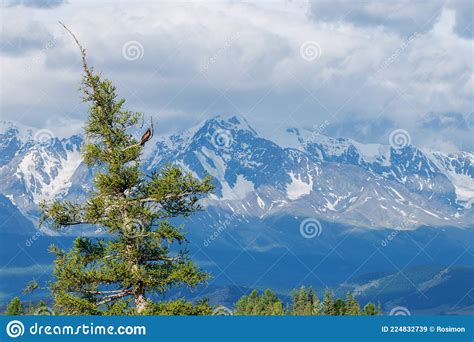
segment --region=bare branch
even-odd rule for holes
[[[58,21],[60,25],[62,25],[69,33],[72,37],[76,43],[76,44],[80,50],[82,58],[83,66],[84,69],[87,74],[87,75],[90,79],[92,77],[92,73],[89,67],[88,66],[86,56],[86,51],[80,43],[76,36],[75,35],[65,24],[60,21]]]
[[[100,305],[105,304],[117,299],[125,297],[129,295],[132,295],[133,293],[131,290],[121,291],[120,293],[108,296],[105,296],[104,299],[97,303],[97,305]]]
[[[183,198],[195,194],[192,192],[185,192],[178,195],[172,194],[171,194],[161,197],[163,198],[158,199],[150,197],[141,199],[138,200],[141,202],[160,202],[164,200],[167,200],[175,198],[177,199],[181,199]]]

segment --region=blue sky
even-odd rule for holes
[[[78,130],[86,116],[86,108],[81,104],[78,90],[81,74],[79,54],[71,39],[57,23],[60,19],[74,31],[88,51],[90,63],[116,83],[120,96],[127,98],[127,107],[155,117],[162,133],[189,127],[217,114],[238,114],[244,116],[257,130],[271,134],[277,127],[298,126],[310,129],[324,125],[323,134],[351,137],[363,142],[386,142],[391,131],[400,127],[408,131],[414,145],[441,150],[473,150],[472,129],[474,125],[473,108],[474,79],[473,72],[473,7],[471,1],[269,1],[249,2],[229,1],[163,2],[141,1],[101,1],[17,0],[2,2],[2,37],[0,48],[2,71],[1,118],[66,134]]]

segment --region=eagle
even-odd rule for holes
[[[140,146],[144,146],[147,141],[150,140],[152,136],[152,132],[150,128],[149,127],[143,135],[141,139]]]

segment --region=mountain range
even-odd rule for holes
[[[290,289],[306,284],[320,289],[328,286],[357,292],[362,299],[404,304],[404,298],[413,298],[418,294],[454,286],[454,279],[471,279],[467,287],[472,286],[473,243],[474,154],[470,152],[447,153],[422,149],[408,144],[363,144],[351,139],[329,137],[301,127],[284,127],[274,132],[274,137],[265,137],[257,133],[244,118],[233,116],[217,116],[183,132],[167,135],[155,134],[142,155],[145,173],[156,170],[169,163],[175,163],[199,178],[209,174],[214,178],[215,192],[202,202],[205,209],[185,221],[192,257],[214,276],[209,288],[191,295],[196,298],[213,290],[220,298],[228,293],[227,303],[249,289],[270,287],[288,296]],[[92,188],[92,171],[83,165],[80,150],[84,140],[80,134],[60,139],[48,130],[39,130],[9,122],[0,122],[0,219],[5,223],[2,228],[2,264],[20,247],[18,262],[2,266],[29,267],[33,259],[43,268],[53,260],[45,251],[49,243],[58,241],[64,245],[71,243],[72,239],[44,229],[32,249],[24,248],[31,236],[37,234],[34,227],[39,217],[38,202],[55,198],[82,201]],[[459,301],[458,313],[472,305],[464,292],[438,301],[410,300],[414,309],[432,313],[449,312]],[[64,234],[97,236],[96,227],[85,227]],[[25,282],[27,277],[22,270],[14,282]],[[15,289],[6,286],[0,292],[11,295]],[[442,281],[437,282],[438,273],[446,269]],[[431,272],[416,272],[420,264]],[[403,288],[401,292],[394,289],[393,284]],[[11,284],[12,274],[5,274]],[[421,274],[416,280],[409,275]]]
[[[158,169],[168,163],[175,163],[199,177],[209,174],[214,177],[217,192],[204,202],[206,206],[241,214],[246,217],[267,217],[280,213],[313,217],[317,219],[353,225],[358,227],[411,229],[424,225],[466,227],[473,222],[474,177],[473,152],[446,153],[422,150],[410,145],[399,148],[378,144],[362,144],[350,139],[329,137],[293,127],[286,128],[279,138],[285,136],[285,143],[279,145],[260,136],[243,118],[217,116],[190,130],[176,134],[157,137],[155,145],[147,149],[143,157],[146,171]],[[44,141],[34,140],[40,133],[32,129],[18,126],[4,121],[0,126],[0,191],[23,213],[34,220],[38,215],[38,203],[42,200],[50,200],[54,197],[76,199],[83,197],[92,186],[91,172],[82,165],[80,150],[83,139],[80,135],[59,139],[49,132],[50,138]]]

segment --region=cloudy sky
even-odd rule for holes
[[[473,150],[472,130],[474,126],[473,25],[473,1],[358,1],[203,1],[185,2],[119,1],[3,0],[1,10],[2,38],[0,42],[1,86],[0,118],[42,128],[49,128],[60,134],[67,134],[80,128],[86,116],[86,108],[80,101],[79,84],[81,76],[80,54],[72,41],[58,23],[59,19],[73,30],[87,50],[90,64],[116,83],[120,96],[127,98],[127,107],[155,117],[159,131],[166,133],[193,126],[205,119],[220,114],[239,114],[259,131],[271,135],[278,127],[297,126],[309,129],[321,129],[323,134],[350,137],[360,141],[386,143],[391,130],[402,128],[409,131],[413,145],[442,150]]]

